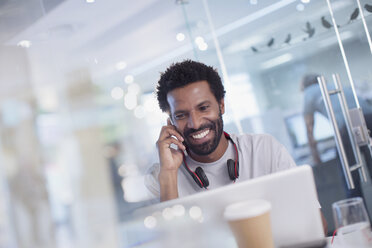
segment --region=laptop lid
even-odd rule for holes
[[[156,220],[161,229],[167,243],[166,247],[174,245],[178,247],[197,247],[215,245],[219,247],[230,247],[234,242],[232,234],[227,224],[223,219],[223,213],[226,206],[232,203],[245,200],[258,198],[268,200],[272,204],[271,217],[273,238],[276,247],[307,242],[324,238],[319,206],[312,170],[310,166],[304,165],[291,169],[222,187],[214,190],[207,190],[203,192],[153,205],[136,211],[136,216],[144,220],[150,216]],[[185,210],[183,215],[166,217],[164,213],[170,214],[174,207]],[[173,245],[169,240],[171,236],[175,236]],[[200,216],[195,219],[195,210]]]

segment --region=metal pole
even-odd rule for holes
[[[333,108],[324,77],[322,76],[317,78],[325,104],[326,109],[329,117],[332,123],[332,126],[335,134],[335,138],[337,149],[339,153],[341,160],[342,167],[346,178],[346,182],[349,189],[354,189],[355,187],[349,166],[349,165],[344,148],[341,137],[338,125],[336,120],[335,115]],[[337,89],[336,91],[332,91],[333,95],[334,94],[338,93]]]
[[[352,129],[351,119],[348,111],[349,111],[344,93],[343,88],[340,82],[340,79],[338,74],[333,74],[332,76],[336,88],[339,92],[338,97],[340,103],[344,118],[347,130],[351,144],[356,163],[355,169],[359,169],[360,176],[364,179],[365,183],[367,181],[367,177],[366,177],[364,168],[362,164],[362,160],[360,150],[355,139]]]
[[[326,0],[328,5],[328,7],[331,17],[332,22],[336,35],[339,46],[344,63],[345,67],[347,73],[351,88],[352,89],[356,104],[357,108],[360,108],[359,102],[356,95],[356,92],[353,80],[351,75],[351,71],[350,70],[349,65],[345,52],[341,38],[339,31],[338,26],[336,22],[331,4],[330,0]]]

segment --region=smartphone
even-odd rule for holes
[[[172,145],[170,147],[177,150],[178,148],[178,146],[174,144],[170,144]],[[170,115],[169,118],[170,121],[172,126],[173,124],[174,128],[175,126],[171,117]],[[186,148],[186,144],[185,141],[181,142],[183,143]],[[183,151],[186,156],[187,154],[187,152],[185,151]],[[173,137],[177,139],[174,135]]]

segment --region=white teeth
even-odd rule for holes
[[[199,139],[203,138],[208,134],[210,130],[209,129],[201,133],[196,135],[192,135],[193,138],[195,139]]]

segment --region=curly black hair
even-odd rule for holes
[[[208,82],[210,88],[216,99],[218,103],[224,98],[225,94],[225,90],[220,77],[215,69],[202,63],[190,60],[185,60],[185,61],[174,63],[163,73],[162,73],[157,85],[156,90],[157,99],[160,107],[163,112],[168,112],[170,107],[167,100],[167,94],[174,89],[184,87],[191,83],[204,80]]]

